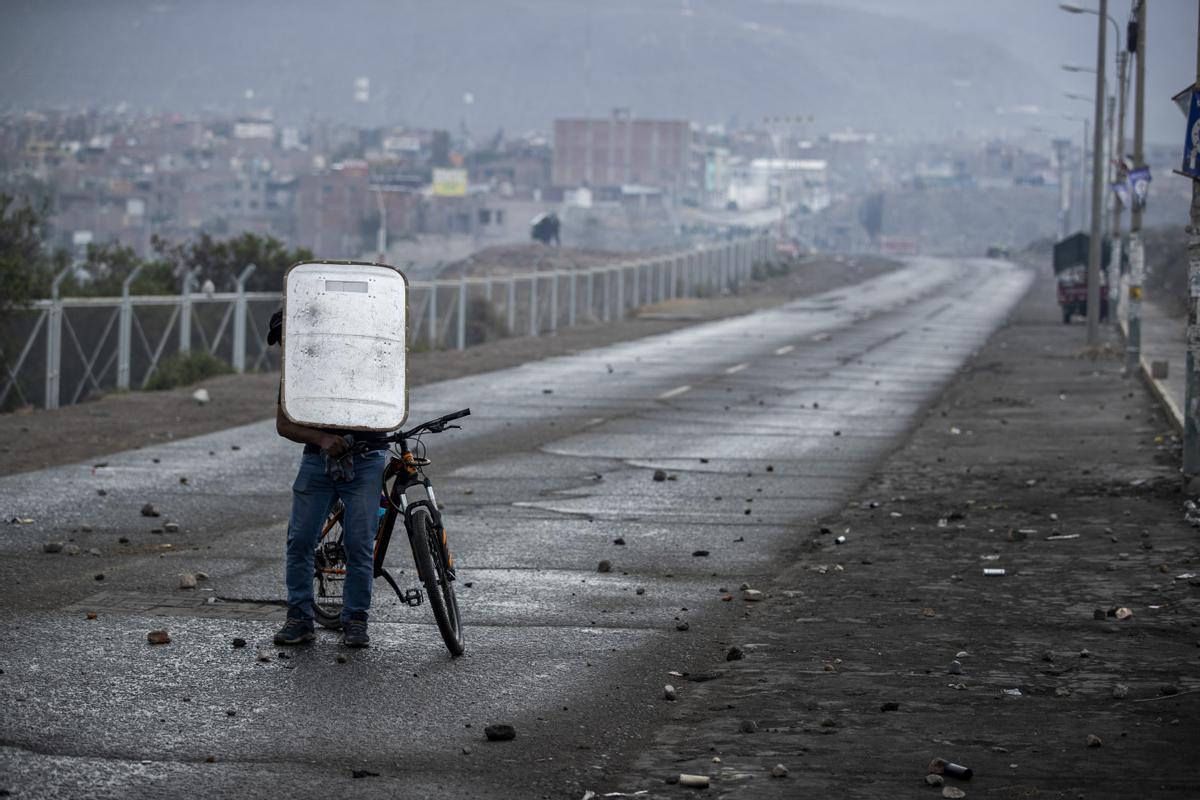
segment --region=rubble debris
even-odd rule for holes
[[[942,791],[942,796],[945,798],[960,799],[966,797],[966,792],[958,787],[949,786],[945,786]]]
[[[597,572],[602,573],[607,573],[611,572],[612,568],[612,564],[609,560],[605,559],[600,561],[597,567]]]
[[[692,552],[692,557],[707,557],[711,553],[707,550],[700,549],[702,550],[696,550]]]
[[[896,701],[887,701],[882,703],[880,708],[881,712],[893,712],[899,710],[900,704]]]
[[[788,776],[789,770],[783,764],[777,764],[771,768],[771,776],[775,778],[783,778]]]
[[[710,784],[710,778],[706,776],[682,773],[678,776],[678,785],[693,788],[708,788]]]
[[[758,602],[764,600],[764,593],[760,590],[750,588],[742,589],[742,600],[749,602]]]
[[[190,573],[185,573],[180,576],[179,584],[179,588],[184,589],[194,589],[197,585],[197,579],[195,575]]]
[[[368,777],[378,777],[380,773],[364,769],[359,770],[352,770],[351,775],[352,779],[360,779]]]
[[[672,684],[666,684],[663,689],[664,699],[668,701],[675,701],[677,698],[677,690]]]
[[[152,630],[147,633],[147,642],[152,645],[165,644],[169,644],[171,640],[168,631],[164,630]]]
[[[61,553],[64,547],[64,543],[60,542],[48,542],[43,544],[43,553]]]
[[[1112,697],[1115,699],[1125,699],[1128,695],[1130,690],[1128,686],[1123,684],[1116,684],[1112,690]]]
[[[944,785],[944,779],[940,774],[926,774],[924,781],[927,785],[933,787],[940,787]]]
[[[749,734],[757,732],[759,728],[757,721],[753,720],[742,720],[739,724],[739,729],[742,733]]]
[[[175,522],[167,522],[162,526],[165,533],[175,533],[179,532],[180,528],[179,524]]]
[[[208,390],[202,387],[193,392],[191,397],[198,405],[206,405],[212,400]]]
[[[689,623],[685,621],[681,621],[677,623],[675,627],[677,631],[684,632],[689,631],[690,627]]]
[[[160,513],[152,503],[145,503],[141,509],[141,515],[145,517],[159,517]]]
[[[618,537],[612,540],[612,544],[618,546],[624,546],[626,543],[623,537]]]
[[[656,469],[653,474],[652,479],[656,482],[664,482],[667,478],[667,474],[664,470],[660,469]]]
[[[245,639],[239,637],[235,637],[232,641],[232,648],[242,648],[246,647],[247,643]]]
[[[744,657],[744,651],[739,646],[731,646],[726,653],[725,660],[728,661],[742,660]]]
[[[953,660],[950,664],[947,670],[947,673],[953,675],[961,675],[963,671],[961,662],[957,660]]]
[[[1100,748],[1103,744],[1102,739],[1098,736],[1093,734],[1089,734],[1086,739],[1086,746],[1090,748]]]
[[[984,568],[982,572],[984,576],[1005,576],[1007,571],[1003,568]]]

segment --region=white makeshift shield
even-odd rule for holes
[[[284,414],[294,422],[314,427],[368,431],[392,431],[400,428],[407,416],[407,368],[406,364],[407,278],[395,268],[384,265],[348,262],[311,262],[294,265],[285,276],[282,348],[282,378],[281,401]]]

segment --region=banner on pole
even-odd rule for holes
[[[1124,209],[1129,206],[1129,185],[1127,181],[1118,181],[1111,184],[1111,188],[1113,191],[1121,208]]]
[[[1189,98],[1187,116],[1187,129],[1185,139],[1182,168],[1181,173],[1194,179],[1200,179],[1200,93],[1192,90],[1186,92]]]
[[[1139,212],[1144,211],[1146,207],[1149,187],[1152,178],[1149,167],[1145,166],[1131,170],[1128,179],[1130,196],[1132,200],[1133,210]]]

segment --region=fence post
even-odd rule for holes
[[[640,284],[640,273],[642,272],[643,262],[638,261],[632,266],[632,301],[631,306],[636,307],[641,304],[641,298],[639,294]]]
[[[430,283],[428,327],[428,331],[427,336],[429,349],[433,350],[438,349],[437,304],[438,304],[437,289],[438,283],[436,277]]]
[[[596,318],[595,301],[595,268],[589,268],[587,277],[586,300],[589,321]]]
[[[559,294],[559,272],[556,268],[551,274],[551,311],[549,327],[550,332],[554,333],[557,329],[557,322],[559,310],[558,306]]]
[[[117,371],[116,385],[118,390],[129,390],[131,382],[131,343],[132,303],[130,295],[131,285],[142,269],[143,265],[137,264],[122,283],[121,303],[118,321],[118,338]]]
[[[467,286],[465,273],[460,275],[459,287],[458,289],[456,345],[458,350],[464,350],[466,345],[466,296]]]
[[[245,282],[252,275],[256,268],[255,264],[251,263],[246,266],[236,279],[236,293],[234,315],[232,363],[235,373],[244,373],[245,369],[246,345],[246,323],[247,305],[245,295]]]
[[[604,273],[603,289],[604,293],[603,302],[603,321],[608,322],[611,318],[610,314],[611,308],[611,282],[612,268],[607,268]]]
[[[529,335],[535,337],[538,335],[538,297],[537,293],[538,289],[538,273],[534,272],[530,278],[530,306],[529,329]]]
[[[515,327],[516,285],[515,277],[510,275],[507,284],[507,313],[506,318],[508,331],[510,336],[516,335]]]
[[[669,278],[670,282],[669,295],[667,296],[671,299],[675,299],[678,290],[679,268],[680,260],[684,257],[677,255],[671,258],[670,274]]]
[[[568,326],[572,327],[576,326],[577,320],[577,293],[578,271],[576,266],[570,271],[569,299]]]
[[[616,317],[617,321],[623,319],[625,315],[625,293],[624,288],[627,265],[619,265],[617,273],[617,296]]]
[[[74,267],[66,267],[56,276],[51,287],[52,304],[48,311],[47,322],[47,343],[44,408],[49,409],[59,408],[61,353],[62,303],[59,293],[59,287],[61,282]]]
[[[189,353],[191,348],[191,331],[192,287],[200,267],[195,267],[187,271],[184,277],[180,302],[179,353]]]

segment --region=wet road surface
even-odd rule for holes
[[[916,259],[904,270],[772,310],[506,370],[424,386],[412,393],[410,423],[470,405],[463,430],[426,438],[457,561],[468,655],[451,662],[425,608],[403,607],[378,583],[368,651],[344,652],[331,632],[283,660],[268,646],[281,609],[284,522],[299,448],[275,436],[273,421],[0,480],[0,512],[33,522],[0,527],[0,623],[5,627],[0,652],[0,787],[22,797],[235,794],[305,797],[346,789],[363,796],[574,797],[628,758],[662,713],[662,684],[719,653],[748,606],[721,597],[776,571],[814,520],[842,506],[879,460],[901,442],[915,415],[999,324],[1029,285],[1029,272],[999,261]],[[515,742],[486,743],[481,728],[496,721],[516,725]],[[402,587],[414,585],[401,542],[388,560]],[[162,626],[171,631],[172,644],[150,648],[144,634]],[[41,553],[47,540],[81,547],[77,556]],[[197,590],[178,589],[181,572],[208,572]],[[152,533],[166,518],[181,525],[178,533]],[[163,518],[141,517],[145,502],[153,503]],[[601,559],[612,561],[611,573],[596,572]],[[354,780],[353,769],[380,773]]]

